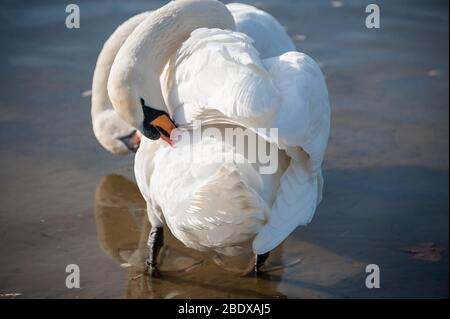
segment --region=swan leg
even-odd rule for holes
[[[254,265],[254,269],[253,270],[255,274],[257,274],[261,272],[261,267],[264,265],[270,254],[270,251],[263,254],[258,255],[258,253],[255,257]]]
[[[148,259],[146,260],[146,264],[148,267],[148,271],[149,275],[157,275],[157,261],[159,254],[164,242],[163,227],[153,227],[150,231],[148,239],[149,255]]]
[[[259,276],[264,274],[265,272],[266,271],[261,269],[264,265],[270,254],[270,251],[263,254],[255,254],[255,255],[250,264],[248,268],[241,273],[242,278],[243,277],[252,276]]]

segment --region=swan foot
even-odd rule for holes
[[[223,269],[231,272],[238,273],[241,277],[250,276],[259,276],[266,271],[262,268],[264,265],[270,254],[270,252],[254,256],[249,264],[245,269],[241,269],[237,267],[226,265],[225,263],[219,255],[216,255],[213,259],[216,264]]]
[[[164,243],[163,228],[161,227],[153,227],[150,231],[148,239],[149,255],[148,259],[146,260],[146,264],[148,268],[147,271],[150,276],[158,276],[159,274],[157,267],[157,260],[161,249]]]
[[[303,257],[300,257],[283,264],[276,264],[266,263],[263,267],[262,271],[265,273],[269,273],[274,272],[278,270],[290,268],[300,263],[303,259]]]
[[[146,261],[147,269],[147,274],[152,277],[175,276],[181,276],[197,268],[203,264],[203,260],[197,260],[192,257],[176,251],[165,246],[163,248],[163,228],[157,229],[155,228],[150,231],[149,240],[149,256]]]
[[[240,276],[245,277],[255,276],[262,277],[266,276],[273,272],[284,269],[290,268],[300,263],[303,259],[303,257],[293,259],[286,261],[282,263],[276,263],[266,262],[269,256],[269,252],[264,254],[254,256],[248,266],[244,269],[226,263],[220,255],[213,256],[213,261],[221,268],[227,271],[239,274]]]

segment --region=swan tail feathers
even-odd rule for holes
[[[288,237],[298,226],[304,226],[310,223],[315,213],[316,207],[320,202],[322,195],[322,189],[323,181],[321,173],[312,177],[300,162],[292,160],[290,165],[286,172],[282,176],[279,190],[267,224],[260,230],[253,243],[253,249],[255,253],[262,254],[272,250]]]

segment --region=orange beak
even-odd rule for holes
[[[131,139],[131,143],[136,146],[136,150],[139,145],[140,145],[141,139],[141,133],[138,131],[136,131],[133,135]]]
[[[163,114],[154,119],[150,124],[154,126],[159,132],[160,133],[160,137],[170,145],[172,145],[172,141],[171,141],[170,137],[173,131],[177,128],[174,122],[167,115]]]

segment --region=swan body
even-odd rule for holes
[[[111,68],[107,85],[108,95],[115,110],[124,121],[145,134],[135,157],[135,174],[139,189],[147,202],[149,219],[153,227],[159,228],[166,224],[177,238],[189,247],[201,250],[212,249],[227,255],[235,255],[247,250],[249,241],[255,254],[261,255],[275,248],[297,227],[309,223],[321,198],[323,182],[321,168],[329,133],[330,113],[327,89],[322,73],[313,59],[299,52],[289,52],[263,59],[250,36],[235,31],[235,21],[226,7],[214,0],[178,0],[150,13],[130,34],[117,53]],[[227,127],[245,128],[258,133],[258,147],[268,147],[276,151],[270,153],[279,164],[271,174],[261,174],[262,163],[225,160],[231,158],[246,158],[246,154],[237,152],[233,145],[213,137],[196,141],[192,146],[177,140],[172,147],[162,140],[162,134],[173,130],[170,126],[159,127],[160,140],[149,134],[155,119],[154,114],[168,115],[191,136],[199,129],[191,124],[196,120],[201,120],[203,125],[222,130]],[[278,128],[278,137],[259,133],[258,128]],[[190,162],[191,154],[197,155],[198,161]],[[154,239],[151,233],[149,242],[162,241]]]
[[[189,38],[172,57],[166,68],[173,68],[172,72],[165,71],[162,80],[167,105],[172,111],[176,123],[187,124],[200,119],[204,124],[218,126],[226,124],[246,127],[256,131],[260,127],[278,127],[278,141],[272,141],[269,136],[264,136],[267,143],[280,149],[280,164],[276,174],[260,175],[256,170],[250,172],[239,167],[233,167],[227,170],[240,172],[242,181],[248,179],[247,174],[256,174],[260,176],[271,176],[258,185],[246,183],[258,196],[270,187],[271,196],[261,196],[252,199],[257,204],[262,199],[269,212],[260,227],[254,229],[253,233],[247,233],[249,238],[257,234],[253,246],[254,252],[263,253],[274,248],[297,227],[309,223],[321,198],[323,180],[320,167],[322,163],[329,132],[329,104],[326,86],[319,67],[310,57],[298,52],[289,52],[280,56],[261,60],[256,49],[252,45],[252,39],[241,33],[226,30],[201,28],[194,31]],[[170,182],[170,172],[176,169],[167,171],[162,180],[168,184],[159,185],[159,189],[172,189]],[[196,188],[194,183],[187,183],[186,188],[179,191],[185,193]],[[223,166],[218,165],[211,176],[216,176]],[[233,242],[228,242],[222,238],[221,243],[225,246],[231,246]],[[238,238],[236,233],[230,233],[230,239]],[[215,199],[216,207],[221,207],[221,201]],[[146,174],[141,170],[137,170],[136,176]],[[238,227],[230,226],[237,232],[243,234]],[[184,217],[184,209],[175,210]],[[147,195],[156,194],[156,190],[149,190]],[[241,221],[237,215],[229,220]],[[172,178],[177,179],[180,173],[176,172]],[[163,165],[169,165],[169,155]],[[172,232],[176,235],[175,227],[171,227]],[[227,190],[223,190],[218,194],[226,194]],[[237,210],[235,214],[239,215],[242,210]],[[160,202],[170,202],[167,198]],[[176,156],[173,163],[177,163]],[[195,229],[188,230],[195,233]]]
[[[148,11],[136,15],[121,24],[106,41],[98,57],[93,78],[92,90],[91,113],[94,133],[98,141],[105,149],[114,154],[124,155],[136,150],[140,142],[140,132],[119,117],[112,105],[107,90],[107,82],[111,68],[118,51],[129,36],[142,21],[152,12]],[[232,3],[226,5],[234,19],[237,31],[244,33],[253,39],[255,47],[262,58],[276,56],[286,52],[295,50],[295,46],[279,22],[269,14],[252,6],[238,3]],[[126,139],[127,136],[135,139]],[[135,131],[137,136],[132,136]]]
[[[258,137],[260,147],[271,147],[272,159],[276,157],[279,162],[276,172],[272,174],[260,175],[259,170],[263,163],[249,163],[244,152],[236,151],[232,144],[216,137],[203,139],[194,145],[179,143],[175,144],[174,148],[168,147],[162,142],[143,139],[142,144],[136,155],[135,164],[135,174],[139,188],[147,202],[150,221],[156,227],[167,225],[175,237],[189,247],[202,251],[211,249],[226,255],[241,255],[251,251],[251,241],[267,221],[270,215],[270,205],[274,200],[281,176],[289,164],[289,158],[273,144],[268,144],[262,137]],[[230,125],[213,125],[224,135],[224,129],[234,127]],[[189,132],[192,136],[195,131]]]

